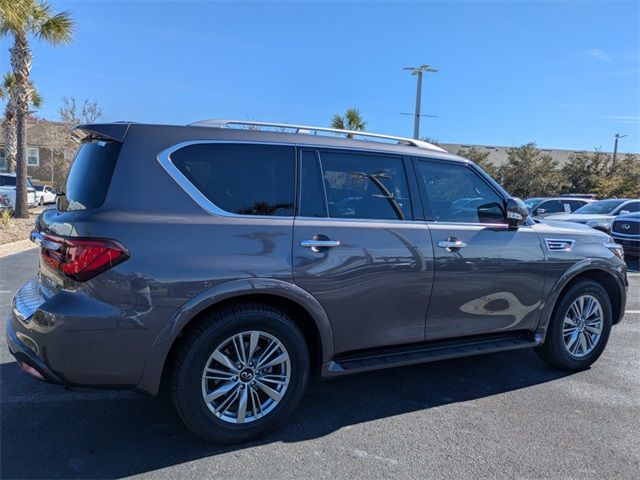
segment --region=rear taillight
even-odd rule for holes
[[[105,239],[68,238],[49,236],[44,236],[41,242],[41,253],[42,261],[50,267],[77,281],[86,281],[128,259],[129,254],[126,248],[117,241]]]

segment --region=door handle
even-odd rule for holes
[[[438,247],[443,248],[449,252],[459,250],[459,249],[467,246],[468,245],[460,240],[451,238],[450,239],[443,241],[438,242]]]
[[[303,240],[300,244],[302,247],[315,249],[320,248],[324,248],[337,247],[341,245],[340,241],[334,240],[318,240],[312,239],[314,240]]]

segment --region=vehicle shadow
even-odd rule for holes
[[[546,367],[531,350],[493,354],[402,368],[396,368],[346,377],[330,381],[313,382],[299,408],[285,425],[263,440],[239,446],[222,446],[208,445],[189,432],[183,425],[167,399],[149,397],[129,392],[90,391],[69,392],[60,387],[37,382],[24,375],[14,362],[0,365],[1,391],[0,478],[111,478],[142,473],[218,454],[276,442],[297,442],[321,437],[347,426],[458,402],[466,402],[555,380],[568,374]]]

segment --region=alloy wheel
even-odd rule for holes
[[[289,355],[282,342],[272,335],[262,331],[245,331],[228,338],[218,345],[206,362],[202,375],[202,394],[204,402],[212,413],[225,422],[236,424],[248,423],[262,418],[274,409],[282,399],[289,385],[291,376],[291,367]]]
[[[602,307],[599,301],[593,295],[582,295],[573,302],[567,311],[563,323],[563,341],[566,349],[570,355],[577,358],[581,358],[589,354],[594,350],[600,339],[602,334],[604,322],[604,316]]]

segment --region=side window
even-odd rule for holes
[[[244,215],[292,216],[294,210],[295,170],[295,155],[293,147],[268,145],[230,144],[208,144],[204,143],[191,145],[171,153],[171,161],[192,184],[215,205],[228,212]]]
[[[356,154],[337,152],[321,152],[321,162],[329,216],[336,218],[371,219],[407,220],[412,218],[410,200],[403,162],[401,157],[367,154]]]
[[[557,213],[564,212],[565,208],[563,204],[558,200],[550,200],[542,203],[538,208],[539,211],[541,209],[545,211],[540,213],[550,214],[548,213]]]
[[[460,164],[421,160],[417,162],[418,178],[423,188],[423,196],[426,196],[426,212],[430,210],[433,220],[441,222],[484,223],[492,224],[505,222],[503,199],[468,166]]]
[[[587,203],[582,202],[574,200],[569,200],[567,201],[563,201],[563,204],[568,204],[570,210],[567,211],[566,208],[564,210],[568,212],[566,213],[573,212]]]
[[[319,160],[318,153],[314,151],[301,151],[301,171],[300,200],[299,215],[306,217],[327,217],[327,209]]]
[[[621,210],[631,212],[636,212],[640,211],[640,202],[631,202],[623,206]]]

